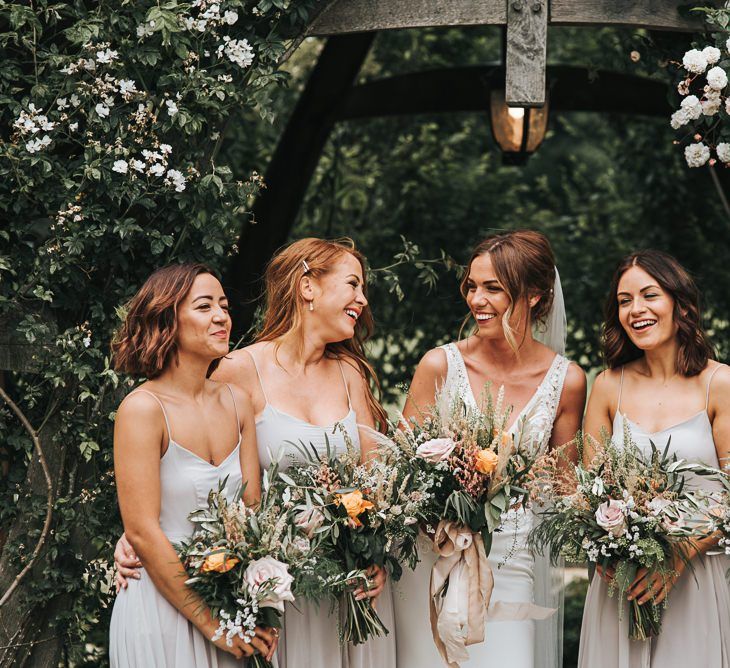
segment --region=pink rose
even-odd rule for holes
[[[291,588],[294,578],[288,571],[288,565],[281,562],[270,556],[267,556],[251,562],[244,573],[243,579],[253,593],[267,583],[274,585],[267,589],[268,593],[267,597],[258,602],[260,607],[273,607],[284,613],[284,601],[295,601]]]
[[[610,499],[600,505],[595,513],[595,517],[598,524],[610,534],[616,538],[620,537],[623,533],[626,526],[625,517],[625,503],[622,501]]]
[[[303,510],[298,513],[295,518],[295,526],[308,536],[307,537],[311,539],[316,531],[323,523],[325,518],[322,512],[316,508],[312,508],[307,510]]]
[[[430,439],[417,447],[417,455],[426,460],[432,462],[437,463],[448,458],[455,446],[454,440],[448,438]]]

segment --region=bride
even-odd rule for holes
[[[460,288],[474,322],[474,332],[466,338],[429,351],[421,360],[414,375],[403,416],[419,420],[435,400],[436,389],[442,387],[452,396],[459,395],[466,403],[475,405],[488,382],[493,396],[504,385],[506,403],[513,406],[510,432],[520,423],[541,450],[571,442],[580,426],[587,387],[583,370],[563,357],[565,338],[565,313],[553,253],[546,236],[534,231],[515,231],[488,237],[475,248]],[[495,533],[489,559],[495,577],[484,643],[469,646],[470,659],[461,666],[509,665],[513,668],[532,668],[538,665],[555,668],[561,664],[561,620],[558,614],[545,621],[506,621],[494,603],[534,603],[556,608],[561,584],[553,587],[546,558],[534,558],[525,543],[534,518],[530,510],[513,508],[504,513],[501,532]],[[397,640],[397,665],[401,668],[416,668],[443,665],[432,639],[428,615],[430,570],[436,558],[423,535],[422,560],[415,571],[404,571],[401,581],[394,587]]]

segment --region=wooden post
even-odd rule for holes
[[[547,29],[549,8],[547,0],[508,0],[507,17],[506,80],[505,88],[507,106],[526,107],[539,107],[545,105],[545,84]]]

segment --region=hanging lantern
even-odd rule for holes
[[[505,100],[505,94],[503,89],[492,89],[490,99],[491,125],[493,137],[503,152],[503,163],[508,164],[524,164],[529,156],[540,146],[546,134],[548,118],[548,102],[547,98],[544,106],[539,108],[507,107]]]

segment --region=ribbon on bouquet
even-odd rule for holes
[[[546,619],[554,613],[556,609],[540,607],[532,603],[508,602],[496,602],[490,609],[490,601],[494,583],[493,573],[488,561],[481,535],[465,526],[448,520],[440,520],[433,538],[433,549],[439,556],[432,568],[429,591],[431,628],[434,642],[443,660],[449,668],[458,668],[460,662],[468,660],[469,656],[466,646],[484,641],[486,621],[515,621],[531,619]]]

